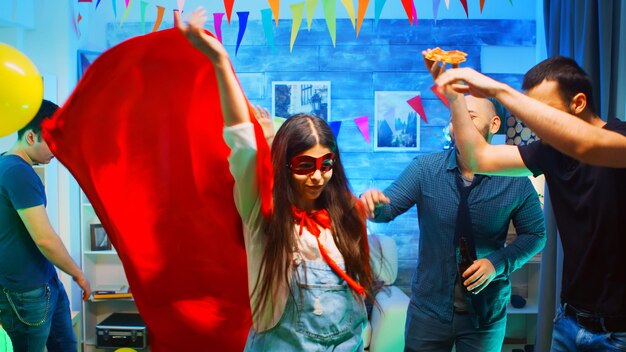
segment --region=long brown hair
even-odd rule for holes
[[[330,149],[335,154],[336,158],[333,168],[333,174],[324,190],[316,201],[318,207],[327,209],[332,220],[333,238],[344,259],[347,274],[356,280],[365,288],[367,297],[373,302],[372,285],[373,280],[369,259],[369,249],[366,230],[366,215],[364,207],[351,191],[342,164],[336,141],[331,129],[324,120],[307,114],[299,114],[289,117],[277,132],[273,142],[271,152],[274,175],[273,204],[273,216],[265,222],[264,231],[266,242],[257,284],[254,290],[258,295],[258,305],[253,308],[253,316],[257,316],[265,307],[280,281],[289,282],[291,271],[291,262],[297,246],[290,206],[296,202],[296,194],[291,184],[292,175],[288,167],[289,159],[319,144]]]

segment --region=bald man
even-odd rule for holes
[[[463,164],[455,149],[416,157],[393,183],[385,190],[370,189],[361,195],[361,200],[366,204],[373,222],[389,222],[416,204],[419,223],[419,255],[416,271],[412,281],[410,304],[408,308],[405,335],[405,351],[451,351],[455,345],[457,351],[500,351],[503,343],[506,325],[506,309],[511,293],[509,276],[543,248],[545,241],[545,229],[539,198],[528,178],[474,175],[470,168]],[[488,143],[499,128],[501,121],[491,100],[467,97],[467,108],[475,127]],[[465,270],[458,269],[462,258],[460,248],[462,243],[467,245],[471,265]],[[514,241],[505,247],[509,224],[512,219],[518,235]],[[451,134],[454,140],[454,131],[451,125]]]

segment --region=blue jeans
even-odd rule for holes
[[[74,332],[71,320],[71,314],[69,306],[69,301],[64,288],[56,275],[48,283],[36,289],[24,292],[15,292],[0,286],[0,321],[12,340],[14,352],[42,352],[46,346],[49,352],[72,352],[77,351],[77,339]]]
[[[562,305],[557,308],[552,337],[552,344],[551,351],[563,352],[576,351],[594,351],[603,352],[626,351],[626,332],[596,332],[590,331],[578,325],[574,317],[565,315]]]
[[[362,332],[367,320],[365,306],[362,298],[355,298],[349,286],[325,263],[313,262],[306,261],[298,265],[292,280],[292,294],[288,298],[284,313],[275,327],[260,333],[251,330],[244,351],[322,351],[349,352],[364,351]]]
[[[421,312],[411,300],[407,315],[405,334],[405,352],[421,351],[428,352],[450,352],[455,345],[457,352],[472,352],[479,351],[484,352],[501,351],[506,327],[506,316],[500,320],[488,325],[475,328],[469,313],[460,314],[454,313],[452,322],[444,323]]]

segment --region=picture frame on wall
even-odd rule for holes
[[[304,113],[313,115],[321,118],[328,122],[330,119],[330,108],[331,86],[330,81],[274,81],[272,84],[272,115],[278,117],[287,118],[299,113]]]
[[[92,51],[78,50],[77,61],[78,59],[77,66],[77,81],[83,76],[87,69],[96,59],[101,53],[99,52]]]
[[[91,251],[101,251],[112,250],[112,245],[104,228],[101,224],[90,224],[91,240]]]
[[[420,117],[416,111],[411,107],[407,101],[420,94],[418,91],[375,91],[374,151],[420,151]]]

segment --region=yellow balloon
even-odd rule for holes
[[[42,102],[43,96],[43,81],[36,67],[29,58],[18,50],[4,43],[0,43],[0,137],[8,135],[24,127],[36,114]]]

